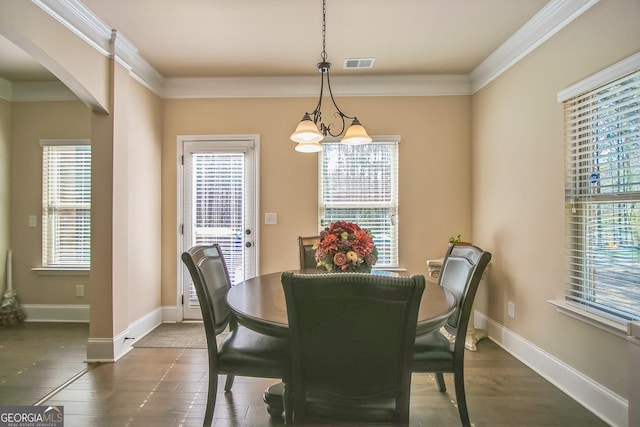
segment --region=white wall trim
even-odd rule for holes
[[[614,80],[640,69],[640,52],[638,52],[580,81],[564,89],[557,94],[557,100],[560,103],[606,84]]]
[[[511,354],[607,423],[615,427],[628,427],[628,401],[540,348],[529,342],[497,322],[476,311],[474,317],[478,325],[483,325],[487,330],[491,339]]]
[[[13,99],[13,86],[12,82],[2,78],[0,78],[0,99],[7,101],[12,101]]]
[[[162,306],[162,322],[165,323],[181,322],[183,319],[181,313],[182,313],[181,309],[177,306]]]
[[[26,315],[26,322],[55,322],[78,323],[89,323],[89,314],[90,306],[84,304],[80,305],[62,304],[23,304],[22,307]]]
[[[128,328],[123,331],[112,338],[89,338],[87,344],[87,362],[115,362],[132,350],[134,342],[140,339],[151,331],[162,322],[162,312],[161,308],[157,308],[129,324]]]
[[[288,77],[237,77],[215,78],[164,78],[164,87],[161,93],[162,98],[250,98],[273,97],[317,97],[319,88],[317,78],[313,76],[292,76]],[[332,90],[341,97],[350,96],[432,96],[471,95],[471,83],[467,75],[451,75],[408,75],[386,76],[352,76],[336,75],[331,78]]]
[[[477,92],[510,68],[598,2],[600,0],[552,0],[541,10],[471,72],[470,76],[472,83],[472,93]]]

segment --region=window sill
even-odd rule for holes
[[[39,275],[89,275],[90,271],[90,267],[76,267],[70,266],[68,267],[35,267],[31,269],[34,272]]]
[[[577,305],[561,300],[548,300],[549,303],[556,306],[557,311],[563,314],[617,336],[626,339],[628,335],[627,324],[618,322],[609,318],[602,316],[586,310]]]

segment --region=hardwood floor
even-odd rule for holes
[[[201,426],[205,408],[207,381],[207,352],[203,349],[161,348],[136,348],[116,363],[90,364],[83,363],[88,325],[42,324],[27,323],[16,327],[0,327],[0,405],[64,405],[65,427],[110,426]],[[565,427],[591,427],[607,425],[555,387],[489,340],[484,339],[478,345],[478,352],[468,352],[466,358],[466,389],[471,422],[477,427],[525,427],[542,426]],[[284,425],[282,420],[269,418],[261,394],[274,380],[237,377],[231,393],[222,392],[222,375],[214,416],[214,426],[255,427]],[[460,426],[451,376],[446,375],[447,393],[437,392],[432,374],[414,374],[412,383],[411,426]]]

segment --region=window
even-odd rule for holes
[[[90,267],[90,212],[91,190],[91,148],[89,140],[42,140],[40,143],[43,149],[43,186],[42,259],[43,267]]]
[[[640,71],[635,71],[595,88],[564,99],[566,147],[566,215],[568,275],[566,301],[578,304],[582,308],[623,323],[640,318]]]
[[[387,138],[375,138],[371,144],[356,146],[348,146],[335,142],[323,142],[323,149],[319,158],[319,223],[324,228],[334,221],[343,220],[356,223],[360,226],[371,231],[378,250],[378,260],[375,267],[398,267],[398,151],[399,137]]]

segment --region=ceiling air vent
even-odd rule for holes
[[[375,58],[351,58],[349,59],[345,59],[344,64],[344,69],[367,69],[372,68]]]

